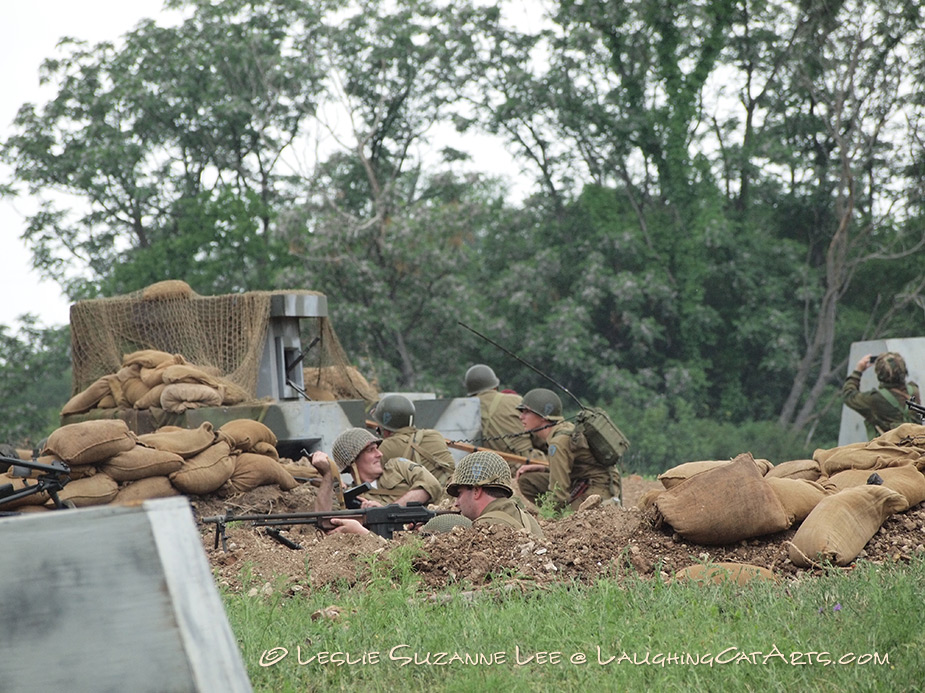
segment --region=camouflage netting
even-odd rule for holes
[[[154,350],[182,355],[185,362],[217,373],[255,398],[260,362],[267,334],[272,296],[278,294],[321,295],[311,291],[257,292],[217,296],[199,296],[183,281],[168,280],[124,296],[83,301],[72,305],[70,315],[74,394],[81,392],[105,376],[116,373],[122,368],[124,355],[143,350]],[[304,347],[319,338],[302,362],[306,383],[324,395],[312,399],[376,399],[376,390],[349,363],[328,318],[302,318],[299,323]]]

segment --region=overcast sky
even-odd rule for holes
[[[28,0],[4,3],[3,17],[0,23],[0,138],[9,137],[11,123],[20,105],[28,101],[40,103],[49,98],[51,92],[39,90],[38,70],[42,60],[56,56],[55,44],[65,35],[95,43],[104,40],[115,40],[135,26],[143,18],[160,16],[163,0]],[[45,281],[30,268],[30,256],[20,237],[25,227],[23,212],[29,210],[28,202],[0,200],[0,267],[2,271],[2,291],[0,301],[0,324],[11,326],[18,316],[28,312],[37,315],[43,326],[62,325],[69,322],[69,304],[54,282]],[[0,165],[0,178],[8,180],[10,173],[8,168]]]

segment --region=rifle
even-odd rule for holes
[[[0,464],[8,464],[14,475],[17,467],[41,472],[35,479],[35,484],[31,485],[23,481],[24,487],[17,492],[11,484],[3,484],[0,488],[0,507],[11,502],[36,493],[46,492],[53,501],[57,510],[68,506],[68,501],[61,501],[58,494],[70,480],[70,469],[65,463],[59,460],[52,460],[49,464],[15,458],[0,456]]]
[[[454,511],[431,510],[420,503],[408,503],[407,507],[394,504],[379,507],[338,511],[291,513],[238,515],[230,514],[202,518],[203,524],[216,524],[214,548],[218,548],[220,538],[224,550],[226,550],[226,523],[239,521],[250,522],[253,527],[266,527],[268,536],[292,549],[302,549],[300,545],[281,535],[278,528],[299,525],[312,525],[322,530],[331,530],[336,526],[330,520],[334,518],[348,518],[357,520],[371,531],[387,539],[391,539],[395,531],[403,531],[406,526],[426,522],[436,516],[443,514],[450,514]]]
[[[925,405],[920,404],[915,402],[913,399],[910,398],[906,400],[906,405],[908,409],[918,415],[920,422],[925,420]]]
[[[534,459],[528,458],[511,453],[504,452],[490,448],[477,446],[459,441],[455,441],[447,439],[445,444],[449,447],[468,452],[486,451],[493,452],[497,454],[507,461],[518,464],[539,464],[548,466],[548,461],[544,459]]]

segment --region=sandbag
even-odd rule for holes
[[[181,280],[164,280],[150,285],[142,290],[141,298],[148,301],[159,300],[166,300],[185,299],[192,298],[194,293],[189,284]]]
[[[811,481],[818,481],[822,473],[818,462],[813,459],[802,459],[787,461],[774,466],[765,474],[765,478],[777,478],[800,479]]]
[[[134,447],[137,440],[124,421],[118,418],[88,421],[65,425],[57,429],[50,434],[42,451],[43,455],[47,454],[54,455],[70,466],[97,463]]]
[[[138,410],[145,410],[154,407],[160,407],[162,393],[168,385],[161,383],[150,388],[144,395],[134,402],[133,407]]]
[[[163,382],[168,384],[179,383],[189,383],[206,385],[214,389],[218,389],[220,383],[217,377],[196,366],[189,364],[184,365],[173,365],[165,368],[162,374],[162,378]]]
[[[166,476],[180,469],[184,459],[176,453],[160,450],[142,445],[136,445],[130,450],[120,453],[105,461],[100,465],[100,469],[118,482],[132,481],[155,476]]]
[[[805,519],[795,534],[788,549],[790,560],[799,567],[807,567],[828,562],[841,566],[847,565],[853,561],[887,518],[906,504],[906,498],[899,493],[883,486],[866,485],[845,489],[823,499]]]
[[[276,436],[271,429],[261,422],[251,419],[236,419],[226,423],[219,427],[218,432],[227,438],[234,448],[245,451],[251,451],[259,443],[266,443],[275,446],[278,441]]]
[[[279,460],[279,454],[275,445],[265,442],[258,442],[252,446],[252,451],[257,454],[269,456],[276,460]]]
[[[853,487],[866,485],[872,474],[877,474],[882,480],[882,485],[903,495],[907,502],[906,507],[900,508],[896,512],[902,512],[925,501],[925,475],[913,465],[906,465],[898,467],[883,468],[876,471],[851,469],[843,471],[825,480],[821,483],[829,492],[833,493]]]
[[[802,522],[822,499],[830,494],[820,483],[804,479],[782,478],[765,476],[766,480],[774,492],[787,514],[791,516],[794,524]]]
[[[140,350],[123,355],[122,366],[129,366],[136,365],[140,368],[156,368],[162,364],[167,363],[176,363],[178,357],[182,360],[182,356],[172,354],[162,351],[148,349],[150,350]]]
[[[168,412],[175,413],[181,413],[190,409],[221,406],[223,399],[223,393],[207,385],[192,383],[170,383],[165,386],[161,394],[160,403],[161,408]]]
[[[180,470],[169,475],[170,482],[182,493],[186,494],[201,495],[214,492],[229,480],[234,470],[235,462],[230,453],[231,449],[227,442],[219,440],[207,449],[188,459],[184,460]]]
[[[197,429],[185,429],[174,426],[163,426],[153,433],[145,434],[138,436],[139,442],[146,446],[161,450],[175,453],[184,458],[190,458],[212,446],[216,439],[212,424],[204,421]]]
[[[288,491],[300,485],[287,470],[276,460],[268,456],[254,453],[244,452],[235,456],[234,470],[228,482],[232,490],[239,493],[249,491],[261,486],[276,484],[284,491]]]
[[[705,564],[695,564],[682,569],[675,573],[675,579],[680,581],[689,580],[701,585],[714,584],[720,584],[724,582],[731,582],[738,585],[745,585],[755,580],[761,580],[775,582],[780,580],[770,569],[759,566],[729,562],[720,562]]]
[[[922,456],[922,449],[910,446],[897,446],[880,439],[876,438],[867,443],[853,444],[839,447],[821,455],[818,449],[813,457],[819,462],[823,475],[830,477],[842,471],[849,469],[864,469],[875,470],[909,464],[915,464]]]
[[[169,478],[165,476],[155,476],[141,479],[123,485],[111,502],[115,504],[129,504],[155,498],[162,498],[180,495],[179,491],[171,484]]]
[[[659,495],[654,502],[658,513],[679,535],[690,541],[710,545],[730,544],[745,539],[781,531],[790,527],[791,520],[749,453],[743,453],[730,463],[695,475]]]
[[[732,460],[708,460],[704,461],[694,461],[681,464],[674,467],[658,475],[657,479],[662,482],[665,489],[669,489],[698,474],[707,471],[726,465],[730,464]],[[762,459],[753,460],[762,476],[764,473],[773,467],[769,461]]]
[[[105,397],[111,395],[111,389],[108,381],[114,376],[102,376],[82,391],[72,396],[64,406],[61,411],[61,416],[84,413],[98,406],[101,400]]]
[[[101,472],[89,477],[72,481],[65,486],[58,494],[61,501],[69,501],[78,507],[84,507],[107,504],[114,499],[118,492],[118,485],[116,480]],[[53,501],[49,501],[46,505],[51,505]]]

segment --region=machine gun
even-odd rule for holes
[[[302,549],[301,545],[281,535],[279,528],[290,527],[296,525],[312,525],[322,530],[331,530],[337,526],[331,522],[331,518],[343,518],[356,519],[368,529],[380,536],[390,539],[396,531],[403,531],[407,526],[426,522],[439,514],[452,514],[453,511],[431,510],[420,503],[410,503],[406,506],[394,504],[374,508],[319,512],[235,515],[230,513],[220,516],[202,517],[202,523],[216,525],[214,548],[218,548],[220,538],[224,550],[226,550],[226,525],[231,522],[248,522],[255,527],[266,527],[267,536],[292,549]]]
[[[920,423],[925,419],[925,405],[919,404],[910,398],[906,400],[906,405],[908,409],[912,412],[917,415]]]
[[[23,488],[17,491],[11,483],[0,485],[0,511],[4,514],[12,514],[7,511],[3,511],[3,507],[15,501],[33,494],[46,492],[54,503],[56,508],[73,507],[68,501],[62,501],[57,494],[70,480],[70,469],[65,463],[59,460],[53,460],[48,464],[3,456],[0,456],[0,464],[9,465],[13,476],[19,476],[16,472],[21,469],[31,470],[28,475],[23,475]],[[32,478],[32,472],[40,472],[34,479],[35,483],[30,485],[26,480]]]

